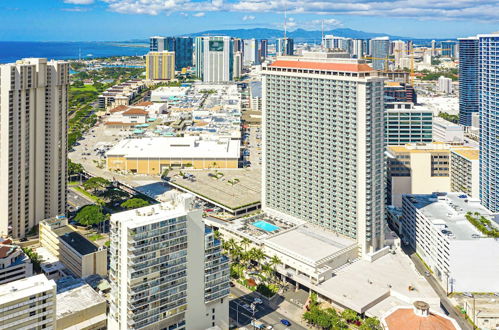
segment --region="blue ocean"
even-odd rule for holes
[[[63,59],[77,59],[81,56],[82,59],[88,59],[101,57],[118,56],[126,56],[145,55],[149,50],[148,45],[142,44],[137,44],[113,42],[9,42],[0,41],[0,63],[6,63],[13,62],[21,58],[34,57],[39,57],[58,60]]]

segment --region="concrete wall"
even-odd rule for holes
[[[214,167],[219,169],[232,168],[238,168],[238,159],[185,159],[187,158],[179,159],[160,159],[156,158],[144,159],[129,159],[125,157],[117,157],[111,156],[107,158],[107,166],[109,170],[119,170],[136,171],[137,174],[143,174],[160,175],[162,169],[171,166],[191,165],[190,168],[199,169],[206,169]]]
[[[107,321],[106,316],[107,304],[104,300],[102,303],[92,306],[86,309],[73,313],[65,315],[62,317],[57,319],[56,324],[56,330],[68,329],[72,327],[79,330],[88,330],[107,329]]]

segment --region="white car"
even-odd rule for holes
[[[259,298],[254,298],[254,299],[253,303],[256,304],[262,304],[263,303],[261,299]]]

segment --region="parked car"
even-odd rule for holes
[[[291,326],[291,322],[285,319],[281,319],[280,322],[284,325],[288,327]]]
[[[254,298],[254,299],[253,303],[258,304],[262,304],[263,303],[261,299],[259,298]]]

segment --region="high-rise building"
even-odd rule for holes
[[[243,40],[239,38],[233,38],[233,51],[236,52],[243,52]]]
[[[263,209],[270,214],[312,223],[357,240],[363,254],[383,247],[384,215],[384,119],[383,80],[362,60],[334,58],[309,53],[308,57],[284,57],[263,68],[263,170],[262,198]]]
[[[361,59],[366,53],[365,40],[359,39],[356,39],[352,40],[352,51],[351,53],[352,57],[359,59]]]
[[[444,76],[439,76],[437,84],[438,90],[444,93],[448,94],[452,93],[453,88],[452,83],[452,79]]]
[[[31,329],[56,329],[56,283],[52,280],[48,280],[45,275],[36,275],[0,286],[0,310],[2,316],[0,320],[0,328],[6,330]]]
[[[193,39],[190,37],[167,37],[165,40],[165,51],[175,52],[175,70],[181,70],[184,68],[190,67],[193,63],[192,59],[193,55]]]
[[[67,128],[69,65],[65,62],[31,58],[20,60],[15,63],[0,65],[0,235],[9,235],[15,238],[25,237],[26,233],[43,219],[65,213],[66,209],[67,182]]]
[[[265,61],[268,56],[268,41],[267,39],[264,39],[260,40],[260,45],[259,52],[260,62],[261,62]]]
[[[480,125],[480,198],[484,206],[493,212],[499,212],[499,163],[498,159],[499,151],[499,50],[499,33],[493,34],[479,35],[479,101]]]
[[[437,46],[436,48],[436,42],[437,41],[433,40],[431,42],[431,56],[435,56],[437,55],[436,50]]]
[[[154,37],[150,37],[150,45],[149,50],[152,52],[159,52],[167,50],[166,43],[166,39],[165,37],[155,36]]]
[[[417,95],[414,87],[408,84],[390,81],[385,83],[384,92],[385,102],[411,102],[417,105]]]
[[[294,40],[290,38],[286,37],[282,38],[278,38],[276,41],[276,55],[279,56],[294,55]]]
[[[234,52],[233,59],[234,57],[233,64],[233,75],[234,79],[237,78],[241,77],[243,68],[243,56],[241,52],[239,50],[238,52]]]
[[[447,41],[442,41],[441,44],[441,52],[442,56],[451,57],[456,57],[457,52],[456,41],[449,40]]]
[[[400,40],[392,41],[393,53],[395,61],[395,68],[400,68],[402,67],[400,61],[401,58],[407,57],[407,45],[404,41]]]
[[[389,103],[385,103],[386,115],[385,113],[386,121],[386,135],[385,137],[387,145],[403,145],[409,143],[428,143],[432,142],[432,128],[433,110],[420,106],[416,106],[412,103],[408,102],[391,102]]]
[[[323,47],[330,50],[343,50],[349,53],[351,53],[352,47],[352,39],[343,37],[338,37],[331,35],[327,35],[323,37],[322,45]]]
[[[205,329],[215,327],[227,330],[229,308],[228,304],[229,286],[229,261],[221,252],[221,242],[214,238],[214,233],[210,228],[205,226],[202,216],[202,209],[196,208],[193,195],[181,194],[171,201],[111,215],[110,273],[111,285],[110,311],[108,317],[109,329]]]
[[[175,52],[163,51],[159,52],[149,52],[146,56],[146,80],[171,80],[175,79]]]
[[[384,70],[389,68],[385,68],[387,61],[383,60],[382,59],[387,58],[390,53],[390,42],[389,37],[379,37],[371,39],[371,46],[372,44],[371,53],[372,57],[381,58],[372,60],[372,65],[375,70]]]
[[[245,39],[243,42],[243,62],[244,66],[250,66],[260,64],[260,60],[258,48],[258,40],[254,39]]]
[[[230,37],[224,36],[208,36],[204,37],[196,37],[195,41],[196,63],[196,75],[205,82],[222,82],[231,81],[233,78],[233,43]]]
[[[478,53],[479,45],[479,41],[478,37],[471,37],[459,39],[459,111],[459,121],[461,125],[468,126],[472,126],[472,114],[479,112],[479,57]]]

